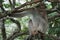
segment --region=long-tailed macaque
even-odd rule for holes
[[[29,32],[30,30],[30,35],[34,35],[38,33],[39,30],[40,32],[45,33],[47,31],[48,27],[48,26],[47,13],[45,10],[45,8],[44,3],[40,3],[39,6],[38,6],[33,9],[27,10],[20,13],[16,13],[12,15],[9,16],[15,17],[28,16],[29,15],[32,21],[30,21]]]

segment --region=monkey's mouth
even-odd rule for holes
[[[32,33],[32,35],[43,34],[42,32],[38,31],[34,30],[36,31],[32,31],[31,35]]]
[[[29,35],[28,40],[35,40],[35,39],[39,40],[44,38],[43,33],[39,31],[33,31],[33,34]]]
[[[39,39],[37,38],[41,39],[41,36],[44,34],[39,31],[35,31],[32,33],[32,37],[36,38],[34,39]]]

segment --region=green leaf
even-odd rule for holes
[[[11,6],[8,4],[4,4],[2,5],[6,8],[9,8]]]

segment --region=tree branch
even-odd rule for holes
[[[33,9],[35,8],[30,8],[26,9],[16,10],[9,12],[11,11],[6,11],[6,14],[2,14],[1,12],[0,20],[1,19],[7,16],[14,17],[14,14],[16,17],[15,13],[19,13],[24,11]],[[19,14],[21,15],[18,16],[23,17],[24,15]]]
[[[16,0],[13,0],[13,8],[15,9]]]
[[[34,4],[35,2],[35,4],[40,2],[41,1],[38,1],[34,2],[27,2],[16,8],[14,9],[17,10],[28,5]]]
[[[11,10],[14,10],[15,8],[15,0],[12,1],[10,0],[9,1],[11,8]]]
[[[3,8],[3,7],[2,3],[1,1],[0,6],[3,12],[7,11]]]
[[[21,36],[28,33],[29,32],[21,32],[23,33],[20,32],[18,33],[17,33],[13,35],[12,35],[6,40],[12,40],[17,37],[20,36]],[[54,36],[47,34],[40,32],[39,33],[43,34],[44,37],[47,36],[50,38],[53,38],[55,40],[60,40],[60,38],[59,38],[56,36]],[[31,34],[27,39],[30,39],[28,38],[33,36]]]
[[[18,27],[18,32],[22,31],[21,30],[21,23],[20,25],[19,21],[12,19],[14,18],[9,18],[12,22],[16,23]]]
[[[14,32],[14,34],[12,34],[9,38],[8,36],[7,40],[12,40],[17,37],[20,36],[29,34],[28,33],[28,31],[24,32],[16,32],[18,33]]]
[[[47,0],[50,2],[60,3],[60,0]]]
[[[53,36],[49,34],[42,33],[43,32],[37,31],[41,34],[43,34],[44,37],[47,36],[50,38],[53,38],[55,40],[60,40],[60,38],[56,37],[58,36]]]
[[[2,19],[1,23],[2,21],[1,25],[2,23],[2,27],[1,28],[3,40],[6,40],[7,37],[6,34],[5,26],[4,23],[5,25],[4,21],[6,20]]]
[[[59,14],[57,15],[56,15],[52,17],[48,17],[48,20],[52,20],[58,17],[60,17],[60,14]]]
[[[11,0],[9,0],[10,5],[12,5],[12,4]]]

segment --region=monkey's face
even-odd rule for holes
[[[33,35],[33,36],[39,33],[38,32],[37,30],[33,30],[32,32],[31,30],[31,35]]]
[[[29,20],[29,25],[28,23],[30,35],[34,35],[33,36],[39,33],[37,32],[39,31],[37,31],[35,26],[33,26],[32,20]]]

